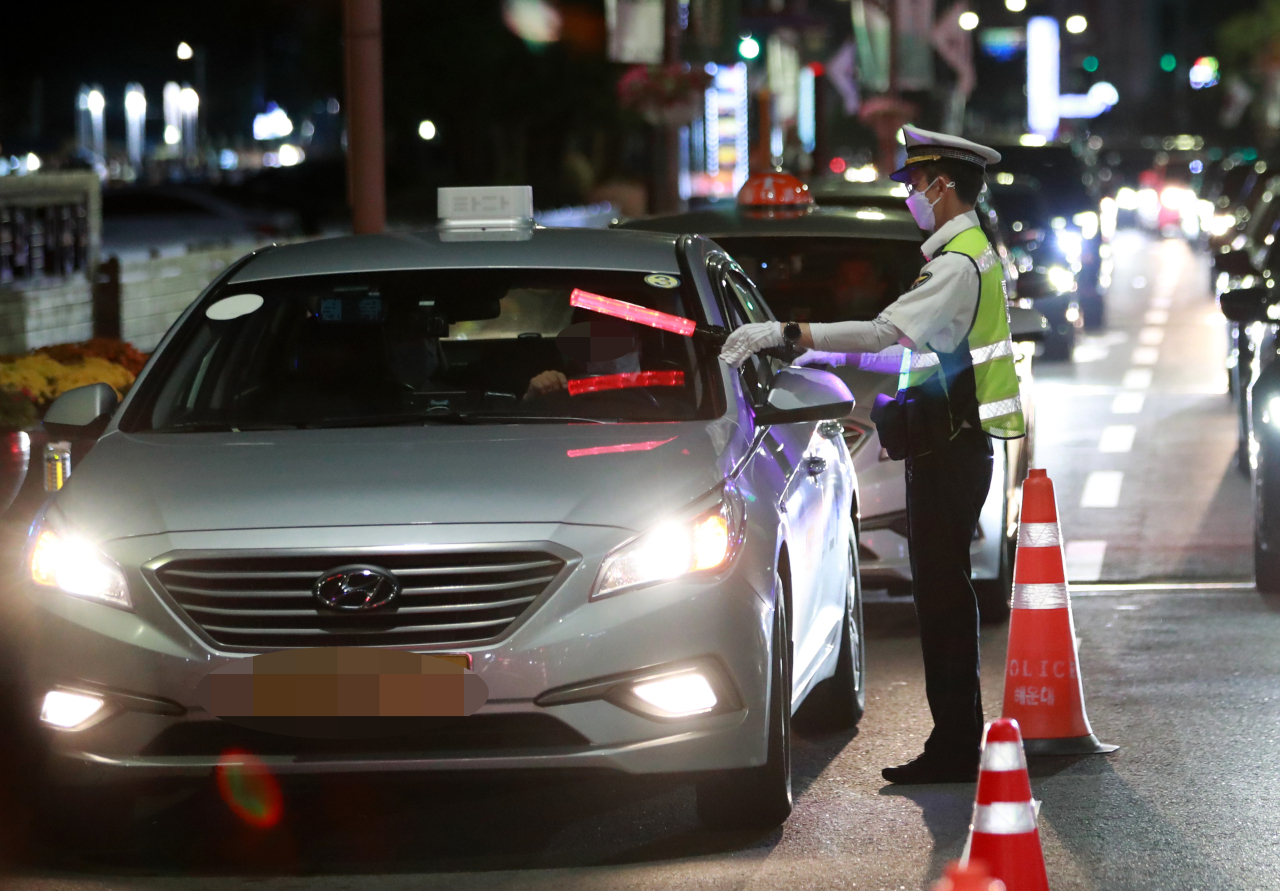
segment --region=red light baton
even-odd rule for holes
[[[568,392],[571,396],[600,391],[659,386],[684,386],[684,371],[647,372],[627,373],[601,376],[569,381],[567,385]]]
[[[720,345],[728,334],[719,328],[700,326],[692,320],[650,309],[633,304],[574,288],[570,296],[571,306],[590,310],[613,317],[686,336],[700,335]]]

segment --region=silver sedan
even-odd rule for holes
[[[232,266],[180,317],[121,406],[105,384],[66,393],[45,418],[52,435],[95,442],[32,528],[24,589],[35,620],[28,662],[60,785],[173,775],[200,777],[248,752],[275,774],[600,767],[635,773],[693,773],[701,814],[710,826],[774,826],[790,814],[790,715],[812,696],[832,724],[853,725],[863,714],[865,684],[852,465],[838,422],[851,409],[851,393],[834,375],[764,358],[734,373],[717,360],[717,335],[766,311],[752,283],[707,239],[635,232],[540,229],[519,220],[411,234],[346,238],[268,249]],[[371,648],[442,656],[484,683],[483,703],[465,716],[351,718],[341,729],[230,717],[206,696],[210,676],[266,670],[266,655],[324,648]]]

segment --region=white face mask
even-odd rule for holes
[[[906,205],[913,218],[919,227],[927,231],[934,231],[936,223],[935,216],[933,208],[942,196],[930,203],[926,194],[940,179],[936,177],[923,191],[913,191],[905,200]],[[947,183],[945,188],[954,188],[954,183]]]

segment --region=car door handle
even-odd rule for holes
[[[824,472],[827,467],[827,460],[820,456],[811,456],[805,460],[805,466],[808,472],[811,476],[815,476]]]

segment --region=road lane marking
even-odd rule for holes
[[[1152,381],[1153,371],[1149,368],[1133,368],[1126,372],[1123,379],[1122,386],[1128,390],[1142,390],[1150,388]]]
[[[1131,360],[1134,365],[1156,365],[1159,359],[1159,350],[1154,347],[1144,346],[1135,348],[1132,354]]]
[[[1163,341],[1165,336],[1165,332],[1162,328],[1156,327],[1148,327],[1143,329],[1139,332],[1138,339],[1140,344],[1151,346],[1159,346]]]
[[[1144,316],[1145,323],[1149,325],[1163,325],[1168,323],[1169,315],[1166,310],[1157,309],[1147,311]]]
[[[1071,596],[1120,596],[1128,594],[1158,592],[1179,592],[1186,593],[1209,592],[1227,592],[1252,593],[1255,589],[1254,582],[1217,581],[1219,582],[1126,582],[1071,585]]]
[[[1064,562],[1067,580],[1071,582],[1095,582],[1101,577],[1107,542],[1103,541],[1088,540],[1086,541],[1071,541],[1066,544],[1064,554]]]
[[[1087,478],[1079,507],[1086,508],[1113,508],[1117,506],[1124,475],[1122,471],[1092,471]]]
[[[1104,429],[1100,438],[1098,452],[1103,453],[1126,453],[1131,451],[1136,433],[1136,425],[1108,425]]]
[[[1146,395],[1140,392],[1127,392],[1116,395],[1112,403],[1111,410],[1112,414],[1138,414],[1142,411]]]

